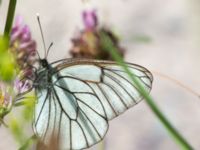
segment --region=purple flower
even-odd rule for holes
[[[22,16],[17,16],[13,27],[11,33],[10,46],[11,52],[13,52],[15,54],[17,63],[20,71],[20,74],[22,74],[22,77],[20,78],[25,78],[25,79],[29,78],[33,76],[33,65],[36,60],[36,43],[32,38],[31,33],[29,27],[25,24],[24,24]]]
[[[14,91],[16,95],[19,94],[21,94],[28,91],[31,87],[30,88],[30,84],[29,80],[24,80],[26,81],[21,80],[18,78],[16,78],[14,82]]]
[[[86,29],[92,30],[96,28],[98,24],[98,19],[96,14],[96,10],[92,9],[94,10],[84,10],[82,14],[83,22],[85,26]]]

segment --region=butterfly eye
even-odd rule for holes
[[[41,59],[40,62],[41,66],[46,67],[48,66],[48,63],[46,59]]]

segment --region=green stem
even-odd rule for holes
[[[30,148],[29,146],[32,145],[33,142],[37,140],[37,139],[36,135],[31,136],[28,140],[27,138],[26,142],[17,150],[26,150]]]
[[[173,138],[180,146],[183,150],[191,150],[193,149],[190,145],[182,136],[171,124],[161,111],[156,105],[153,99],[148,93],[137,79],[133,73],[132,73],[124,62],[122,58],[118,53],[111,40],[108,36],[103,33],[101,35],[102,39],[102,43],[104,44],[106,50],[109,50],[114,59],[118,62],[118,64],[122,66],[122,68],[126,71],[128,75],[132,80],[139,90],[138,92],[143,96],[146,102],[153,112],[158,118],[163,125],[167,130]]]
[[[8,10],[7,16],[6,23],[4,30],[4,36],[8,36],[9,37],[11,30],[14,17],[16,5],[17,0],[10,0]]]

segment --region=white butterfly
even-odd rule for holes
[[[34,82],[36,94],[38,98],[35,108],[34,121],[33,126],[35,134],[45,143],[47,144],[53,134],[61,150],[66,150],[71,149],[75,150],[87,148],[97,143],[103,139],[108,129],[108,121],[114,118],[139,102],[143,99],[136,87],[123,69],[114,62],[110,61],[103,61],[83,59],[68,59],[49,64],[46,59],[40,60],[41,66],[36,72],[36,79]],[[136,77],[147,91],[151,91],[153,76],[148,70],[141,66],[134,64],[127,63],[130,70]]]

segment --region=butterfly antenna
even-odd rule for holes
[[[37,13],[37,18],[40,30],[42,38],[44,48],[45,52],[45,59],[47,55],[46,43],[45,45],[45,43],[44,36],[41,24],[40,19],[39,13]]]
[[[173,83],[174,83],[180,87],[186,90],[192,94],[198,97],[199,98],[200,98],[200,94],[196,91],[186,85],[179,81],[169,76],[162,73],[155,71],[153,71],[151,72],[157,75],[170,81]]]
[[[47,54],[45,58],[47,58],[50,50],[53,45],[53,43],[52,41],[47,51]]]
[[[36,49],[36,54],[37,54],[40,60],[41,60],[41,58],[39,53]]]

